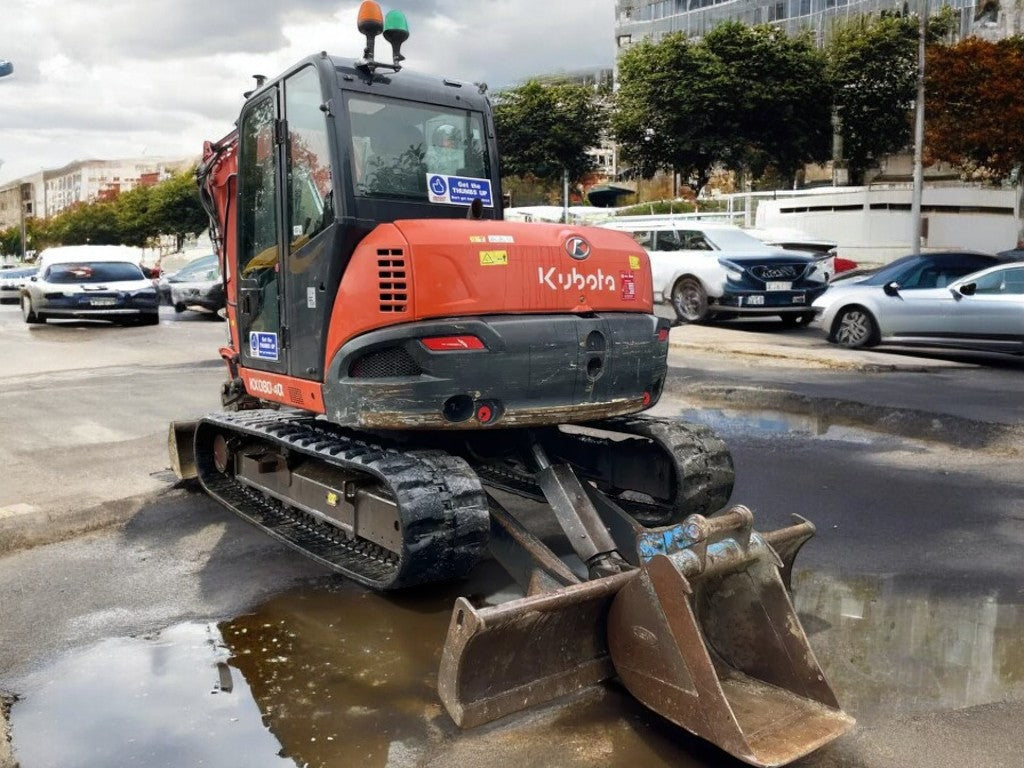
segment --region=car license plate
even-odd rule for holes
[[[787,291],[792,289],[792,282],[780,281],[770,281],[766,283],[766,289],[769,291]]]
[[[746,297],[746,303],[749,305],[764,305],[765,301],[765,297],[761,295],[753,295]]]
[[[112,306],[116,304],[116,299],[112,298],[95,298],[90,300],[90,305],[95,307],[104,306]]]

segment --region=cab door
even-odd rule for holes
[[[285,374],[288,369],[288,349],[283,301],[286,273],[281,269],[282,259],[281,148],[280,141],[282,126],[279,116],[278,90],[274,86],[248,105],[240,118],[238,174],[238,241],[236,273],[238,281],[238,303],[237,314],[241,359],[243,367]]]

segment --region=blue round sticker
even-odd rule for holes
[[[447,184],[444,178],[438,175],[436,175],[431,177],[429,184],[430,184],[430,188],[433,194],[440,196],[447,194]]]

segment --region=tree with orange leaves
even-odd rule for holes
[[[928,49],[926,64],[926,123],[925,162],[944,160],[959,168],[967,178],[1000,181],[1011,177],[1024,163],[1024,98],[1019,87],[1024,80],[1024,36],[1016,36],[995,42],[974,38],[967,38],[952,46],[933,46]]]

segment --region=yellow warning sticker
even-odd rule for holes
[[[336,507],[339,501],[339,497],[337,493],[331,491],[326,494],[326,501],[328,505],[332,507]]]
[[[496,250],[492,251],[479,251],[481,266],[495,266],[508,264],[508,253],[504,250]]]
[[[471,243],[480,243],[487,242],[487,238],[482,235],[473,235],[468,238]]]
[[[627,258],[629,258],[629,265],[630,269],[640,269],[641,259],[637,256],[631,255]]]

